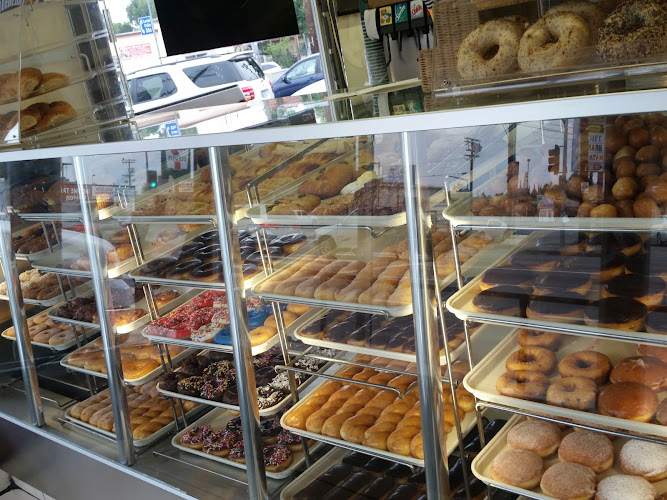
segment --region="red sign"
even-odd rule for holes
[[[150,43],[142,43],[144,44],[131,45],[123,47],[119,47],[121,58],[125,59],[129,59],[146,56],[152,54],[152,49]]]

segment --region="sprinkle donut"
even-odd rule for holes
[[[547,71],[573,64],[581,56],[581,48],[588,44],[589,32],[586,22],[581,16],[568,12],[561,12],[540,19],[524,33],[521,39],[518,54],[518,62],[522,71],[527,72]]]
[[[612,12],[605,20],[600,30],[597,45],[597,52],[603,60],[610,62],[623,61],[634,61],[661,54],[667,50],[667,4],[658,0],[627,0]]]
[[[209,426],[197,426],[192,428],[185,433],[181,437],[181,444],[189,448],[198,449],[202,449],[203,444],[213,433],[213,429]]]
[[[519,44],[523,31],[521,25],[508,19],[496,19],[479,26],[465,38],[460,47],[457,56],[457,69],[463,79],[470,80],[489,78],[516,71],[517,67],[517,56],[519,49]]]

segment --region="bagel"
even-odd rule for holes
[[[634,61],[663,53],[667,50],[667,4],[658,0],[627,0],[612,12],[604,21],[599,33],[597,44],[597,53],[604,60],[609,62],[624,61]]]
[[[600,7],[586,0],[565,0],[565,1],[553,7],[546,12],[545,16],[565,12],[573,13],[582,17],[585,21],[589,30],[589,41],[588,45],[596,45],[598,33],[606,16]]]
[[[571,65],[581,57],[581,49],[588,44],[589,32],[586,21],[581,16],[568,12],[560,12],[539,19],[535,24],[526,30],[521,39],[518,54],[518,62],[522,71],[529,72],[547,71]]]
[[[489,78],[516,71],[517,67],[517,56],[523,29],[519,23],[506,19],[496,19],[479,26],[464,39],[459,48],[457,55],[457,69],[463,79],[470,80]]]

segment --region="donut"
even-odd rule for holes
[[[255,251],[245,259],[245,262],[254,264],[259,265],[263,263],[262,252],[260,251]],[[276,247],[269,247],[269,251],[272,261],[280,259],[285,255],[283,247],[274,246]]]
[[[292,463],[292,455],[288,447],[280,444],[276,444],[274,445],[268,446],[263,449],[264,464],[266,472],[276,473],[284,470]]]
[[[514,426],[507,434],[507,445],[512,449],[526,450],[535,453],[541,457],[547,457],[553,454],[559,446],[561,439],[561,432],[557,425],[548,421],[540,420],[525,420]]]
[[[547,374],[551,372],[555,367],[557,362],[556,358],[552,351],[541,347],[526,347],[514,352],[510,355],[506,361],[506,369],[510,371],[535,371]]]
[[[638,274],[646,276],[656,276],[666,282],[667,282],[667,260],[659,254],[655,255],[649,253],[635,256],[626,263],[625,273],[630,274]]]
[[[260,326],[250,331],[250,336],[251,346],[255,347],[266,342],[275,336],[277,332],[277,330],[273,328],[265,326]]]
[[[530,451],[522,450],[505,450],[496,456],[491,465],[491,474],[494,480],[521,488],[528,489],[535,488],[540,482],[544,468],[543,459],[538,455]]]
[[[583,377],[565,377],[551,384],[547,390],[546,397],[548,404],[556,406],[574,409],[582,411],[589,411],[594,409],[598,395],[598,389],[596,384],[593,380]]]
[[[627,0],[614,10],[604,21],[600,30],[597,45],[597,52],[602,59],[609,62],[624,61],[630,62],[661,54],[667,50],[667,7],[664,2],[657,0]]]
[[[563,358],[558,365],[558,370],[562,378],[571,377],[583,377],[593,380],[597,385],[601,385],[605,383],[611,370],[612,366],[608,357],[601,353],[593,351],[580,351],[571,354]]]
[[[536,272],[545,272],[553,269],[557,266],[561,256],[559,252],[553,251],[546,251],[539,249],[525,249],[514,253],[509,257],[508,262],[511,266],[517,268],[530,269]]]
[[[586,245],[587,238],[585,233],[572,231],[554,231],[538,239],[535,244],[536,248],[553,252],[558,252],[562,255],[574,255],[584,250]],[[582,182],[581,177],[576,176],[571,179],[577,179]]]
[[[139,269],[139,273],[145,276],[157,277],[163,274],[163,273],[177,262],[177,259],[173,257],[163,257],[151,261],[144,265]]]
[[[593,499],[595,494],[597,481],[595,472],[586,466],[575,463],[561,462],[553,465],[546,470],[542,476],[540,483],[540,487],[545,495],[557,499],[567,499],[588,500]]]
[[[561,334],[554,332],[540,331],[524,329],[519,329],[517,340],[521,347],[541,347],[552,350],[556,350],[561,343],[563,337]]]
[[[642,239],[638,234],[632,233],[600,233],[589,238],[586,244],[587,251],[618,252],[629,257],[636,255],[642,249]]]
[[[305,234],[301,233],[292,233],[279,237],[275,238],[269,242],[269,247],[281,247],[283,250],[285,255],[289,255],[295,252],[306,244],[307,238]]]
[[[179,297],[180,293],[175,290],[166,290],[161,292],[155,296],[155,302],[157,307],[160,308]]]
[[[74,332],[70,330],[70,331],[64,330],[66,331],[61,331],[50,337],[48,341],[49,345],[61,345],[72,340],[74,340],[75,336]]]
[[[588,44],[589,36],[589,30],[583,18],[570,12],[560,12],[541,18],[523,34],[520,41],[518,55],[518,61],[521,71],[529,72],[547,71],[572,65],[578,61],[582,54],[582,48]]]
[[[501,285],[509,285],[530,288],[535,277],[534,272],[528,269],[518,269],[512,266],[498,266],[487,270],[482,274],[480,282],[480,288],[484,290]]]
[[[543,374],[538,372],[524,371],[507,371],[496,380],[496,390],[502,395],[515,398],[537,401],[544,401],[547,389],[549,385],[549,379]]]
[[[614,475],[602,479],[598,484],[595,500],[613,500],[622,499],[649,500],[655,500],[657,496],[655,488],[647,481],[641,477],[621,475]]]
[[[619,252],[611,252],[607,251],[593,250],[571,257],[566,264],[572,272],[578,272],[590,274],[594,280],[603,283],[610,280],[614,277],[624,273],[627,257],[623,254]]]
[[[649,313],[646,318],[645,325],[645,331],[650,333],[659,334],[667,334],[667,306],[663,306],[655,309]]]
[[[526,291],[518,287],[505,285],[501,285],[482,291],[475,296],[472,301],[472,308],[477,311],[485,313],[523,317],[525,313],[525,308],[528,298]]]
[[[561,293],[551,293],[538,296],[529,301],[526,310],[526,316],[531,319],[575,323],[580,323],[584,315],[584,310],[588,302],[585,297],[580,294],[573,292],[563,292]]]
[[[615,365],[610,374],[610,380],[612,383],[625,382],[635,382],[644,385],[657,392],[664,390],[667,386],[667,365],[657,358],[646,356],[634,356],[623,359]]]
[[[124,379],[129,380],[134,380],[142,377],[161,366],[158,362],[152,359],[136,359],[121,363],[122,364]]]
[[[199,259],[190,259],[178,263],[166,272],[165,277],[171,279],[184,279],[190,276],[190,273],[195,269],[203,265],[203,261]]]
[[[467,36],[460,45],[457,55],[457,69],[461,77],[466,80],[477,80],[491,78],[516,71],[517,67],[517,56],[523,30],[519,24],[505,19],[495,19],[480,25]]]
[[[196,449],[202,449],[203,442],[213,433],[213,429],[207,425],[205,426],[196,426],[191,428],[181,436],[180,440],[180,444],[186,447]]]
[[[664,399],[664,400],[660,402],[656,411],[655,419],[662,425],[667,425],[667,399]]]
[[[638,440],[629,440],[622,446],[619,456],[619,462],[622,469],[626,474],[634,476],[640,476],[650,482],[656,482],[667,478],[667,446],[650,442]]]
[[[221,249],[219,244],[213,244],[200,249],[193,253],[192,257],[206,263],[217,261],[221,258]]]
[[[667,363],[667,347],[663,347],[646,344],[637,344],[637,353],[642,356],[647,356],[654,357],[661,360],[663,363]]]
[[[213,261],[201,265],[192,270],[190,274],[191,278],[198,281],[204,281],[211,282],[220,281],[220,275],[224,272],[223,263],[220,261]]]
[[[598,398],[598,407],[601,414],[613,417],[642,422],[649,422],[653,417],[657,409],[658,403],[658,398],[655,392],[643,385],[632,382],[619,382],[621,383],[611,384],[602,390]]]
[[[593,281],[591,275],[587,273],[573,272],[566,270],[557,269],[549,273],[540,274],[533,282],[534,294],[541,295],[568,292],[573,292],[584,296],[590,291]]]
[[[661,305],[664,298],[666,287],[665,283],[661,278],[653,276],[647,276],[640,274],[622,274],[605,283],[601,291],[602,297],[625,297],[634,299],[646,305],[649,311],[655,309]]]
[[[171,256],[181,261],[187,259],[191,257],[199,250],[205,247],[205,243],[197,241],[193,241],[184,245],[172,252]]]
[[[611,468],[614,460],[614,450],[610,439],[601,433],[587,430],[582,431],[566,435],[562,440],[558,449],[558,456],[561,461],[580,464],[588,467],[598,474]]]
[[[633,299],[622,297],[608,297],[592,302],[585,310],[585,315],[584,320],[586,325],[620,330],[639,331],[643,328],[645,319],[647,315],[648,310],[645,304]]]
[[[207,246],[210,245],[219,243],[219,233],[217,229],[215,230],[210,230],[203,233],[199,235],[192,240],[195,242],[200,242]]]
[[[225,457],[229,455],[231,450],[242,437],[241,431],[226,430],[223,430],[210,434],[205,440],[202,445],[202,451],[209,454],[220,457]]]
[[[605,16],[604,12],[599,7],[592,3],[585,0],[566,0],[556,6],[549,9],[544,15],[547,16],[562,12],[569,12],[581,16],[585,21],[589,31],[589,42],[585,45],[596,45],[598,32],[604,20]]]

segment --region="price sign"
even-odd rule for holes
[[[152,20],[150,16],[145,16],[147,17],[142,17],[138,19],[138,21],[142,35],[150,35],[154,34],[153,24]]]
[[[589,125],[588,130],[588,169],[594,171],[603,170],[604,168],[605,147],[604,142],[604,133],[601,126],[594,125]]]

